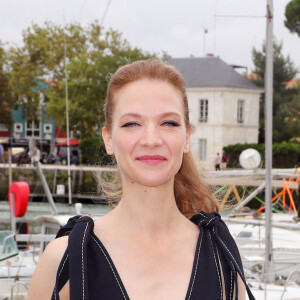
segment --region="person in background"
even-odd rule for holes
[[[77,165],[79,162],[79,152],[77,148],[73,148],[71,152],[71,164],[73,165]]]
[[[31,156],[31,160],[33,164],[34,164],[40,161],[40,151],[38,147],[36,146],[34,146],[34,149]]]
[[[215,164],[215,169],[216,171],[221,170],[221,158],[219,153],[218,152],[214,162]]]
[[[0,163],[5,163],[4,150],[4,148],[1,142],[0,143]]]
[[[19,156],[17,160],[17,165],[28,164],[32,163],[31,162],[29,147],[27,145],[24,150]]]
[[[228,156],[224,150],[223,149],[222,158],[222,170],[226,170],[227,168],[227,164],[229,160]]]

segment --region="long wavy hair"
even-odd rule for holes
[[[156,80],[160,80],[168,83],[180,91],[182,98],[184,110],[184,117],[186,128],[190,128],[188,102],[186,93],[185,84],[183,77],[174,67],[155,59],[149,59],[134,62],[121,67],[113,74],[110,77],[108,84],[106,99],[104,108],[105,120],[105,126],[108,132],[111,133],[114,109],[114,96],[116,92],[128,84],[143,79]],[[213,195],[209,187],[204,181],[200,175],[193,158],[190,152],[183,154],[183,158],[181,167],[175,176],[174,185],[174,194],[178,208],[187,218],[201,211],[210,212],[214,210],[219,211],[218,201]],[[122,188],[120,178],[120,174],[117,173],[113,179],[110,174],[104,181],[102,177],[100,184],[107,197],[113,201],[119,201],[122,195]]]

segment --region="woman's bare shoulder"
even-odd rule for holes
[[[48,244],[39,261],[34,272],[28,293],[27,300],[31,300],[38,299],[43,300],[43,299],[47,300],[51,298],[52,292],[55,284],[56,274],[61,260],[66,249],[68,245],[68,237],[64,236],[54,240]]]
[[[68,236],[63,236],[58,238],[57,238],[50,242],[47,246],[43,254],[47,255],[51,255],[53,251],[54,252],[53,254],[58,256],[62,256],[59,258],[61,258],[65,251],[68,245]]]

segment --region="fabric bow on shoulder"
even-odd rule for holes
[[[195,278],[195,280],[199,281],[194,283],[197,288],[199,293],[204,295],[212,295],[210,299],[224,299],[223,293],[225,292],[226,300],[238,299],[238,292],[237,275],[238,273],[244,283],[250,300],[255,300],[245,280],[241,258],[237,246],[226,225],[218,212],[207,213],[202,211],[191,218],[192,222],[199,226],[200,230],[200,242],[198,243],[197,252],[198,268],[200,268],[199,274]],[[194,286],[194,292],[196,293]]]

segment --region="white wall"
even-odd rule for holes
[[[252,90],[246,90],[223,88],[187,88],[187,94],[189,103],[190,115],[190,123],[195,126],[195,130],[192,136],[191,143],[191,150],[196,160],[203,169],[214,169],[214,161],[217,152],[222,153],[222,148],[227,145],[238,143],[258,143],[259,113],[259,105],[260,91]],[[200,107],[200,99],[208,99],[208,119],[207,123],[199,123]],[[199,139],[207,139],[207,161],[199,161]],[[239,99],[244,101],[244,123],[240,124],[237,121],[237,105]]]

